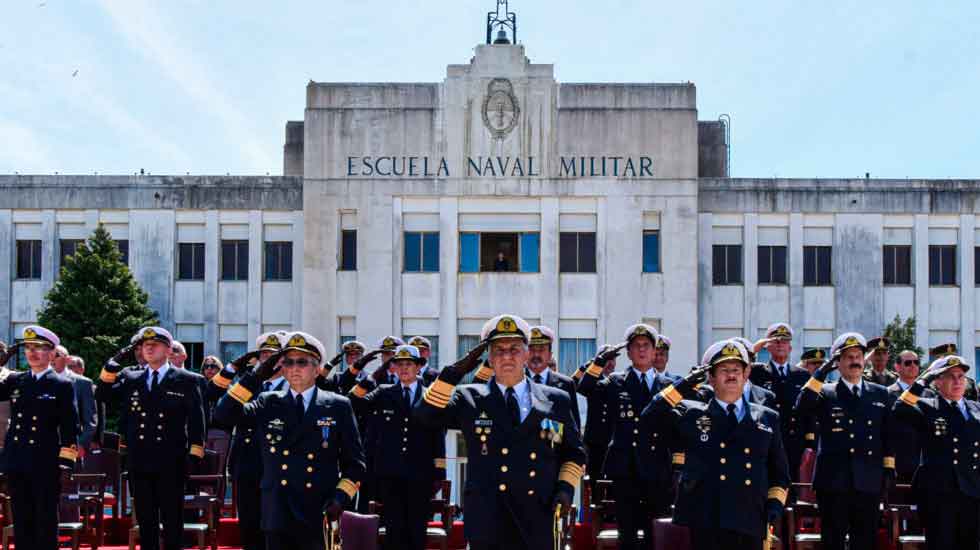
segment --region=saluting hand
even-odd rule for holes
[[[272,377],[279,369],[279,362],[285,354],[282,350],[269,357],[264,361],[255,369],[254,374],[258,380],[265,381]]]
[[[342,350],[328,362],[331,367],[335,366],[341,363],[345,354]]]
[[[351,368],[358,371],[361,370],[384,351],[380,349],[376,349],[369,352],[364,355],[360,358],[353,364]]]
[[[261,352],[258,350],[254,350],[248,352],[237,358],[232,361],[229,365],[237,372],[241,371],[244,367],[245,369],[253,359],[258,358]]]
[[[481,340],[478,344],[471,349],[465,356],[454,363],[444,370],[450,370],[462,377],[476,369],[480,363],[480,358],[489,346],[489,340]]]
[[[693,387],[706,381],[708,373],[711,368],[707,365],[695,365],[684,378],[684,382]]]
[[[390,358],[383,362],[372,374],[372,379],[379,385],[388,382],[388,372],[392,362],[392,358]]]
[[[16,355],[18,349],[21,345],[20,343],[16,343],[8,347],[0,343],[0,367],[6,366],[12,356]]]
[[[627,346],[627,342],[623,342],[603,352],[596,355],[592,362],[597,365],[604,367],[608,361],[618,356],[621,350]]]
[[[105,370],[112,372],[118,372],[122,370],[123,364],[134,363],[136,362],[135,350],[136,344],[130,344],[119,350],[104,366]]]
[[[825,380],[828,375],[839,367],[838,363],[840,358],[840,354],[835,354],[814,371],[813,377],[821,382]]]

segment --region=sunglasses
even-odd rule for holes
[[[299,359],[282,359],[282,367],[290,367],[295,366],[299,367],[314,366],[315,362],[309,359],[303,358]]]
[[[917,360],[903,360],[903,364],[908,365],[919,365],[921,361]]]

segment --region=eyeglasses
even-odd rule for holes
[[[917,360],[903,360],[903,364],[908,365],[919,365],[921,361]]]
[[[290,367],[294,366],[299,367],[313,366],[315,364],[312,360],[304,358],[298,359],[282,359],[282,367]]]

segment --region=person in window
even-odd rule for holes
[[[506,271],[510,271],[510,265],[503,251],[499,251],[496,259],[494,263],[494,271],[497,272]]]

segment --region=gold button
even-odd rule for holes
[[[638,429],[634,429],[634,434],[639,434],[639,430]]]
[[[855,434],[851,433],[850,435],[849,433],[849,436],[852,440],[855,436]]]
[[[162,418],[164,418],[164,413],[159,413],[159,417]]]
[[[143,434],[140,434],[139,437],[140,440],[143,440],[145,438]]]
[[[954,443],[958,442],[958,438],[956,437],[954,437],[953,440]]]
[[[507,448],[502,448],[501,450],[501,454],[506,455],[509,453],[509,449]]]
[[[403,447],[402,450],[402,452],[407,452],[407,448]]]
[[[744,448],[744,454],[750,454],[751,452],[750,448]]]
[[[536,460],[536,452],[531,452],[529,456],[531,460]]]
[[[23,413],[19,413],[17,414],[18,418],[22,418],[23,417]]]
[[[140,425],[140,428],[144,428],[145,426],[144,422],[143,424],[142,422]]]
[[[504,465],[502,465],[500,469],[502,473],[503,471],[505,474],[508,470],[508,466]]]
[[[31,429],[33,431],[37,431],[37,427],[36,426],[32,426]]]
[[[528,491],[528,495],[534,495],[534,490],[532,489]]]
[[[722,481],[725,481],[727,479],[725,475],[723,474],[718,478]]]
[[[719,459],[721,464],[725,464],[727,462],[726,458],[723,457]]]
[[[873,438],[872,434],[871,436],[870,434],[868,437],[869,440],[872,440]]]
[[[274,454],[275,452],[276,454],[276,447],[272,446],[271,448],[270,446],[270,452]]]
[[[147,413],[146,412],[142,412],[141,415],[142,417],[146,417],[147,415]]]
[[[873,425],[873,421],[872,420],[868,420],[867,423],[869,426]]]
[[[281,467],[282,470],[288,470],[288,465],[286,464],[282,464]]]
[[[282,486],[286,486],[288,482],[287,481],[286,479],[282,479],[280,483],[281,483]]]
[[[853,454],[856,451],[854,450],[856,449],[852,448],[848,450],[850,451],[849,452]]]
[[[485,435],[481,435],[480,438],[481,442],[486,442],[487,440],[487,436]]]
[[[245,438],[245,443],[250,443],[251,439],[249,438]]]
[[[34,444],[34,440],[32,439],[30,439],[29,442],[29,444]]]
[[[305,486],[306,486],[307,489],[312,488],[312,484],[311,482],[307,482]]]
[[[312,473],[313,471],[313,467],[307,467],[307,471],[308,473]]]
[[[37,419],[38,421],[38,417],[36,416],[32,416],[32,420],[36,421]]]
[[[500,492],[506,491],[507,487],[506,484],[500,484],[498,488]]]
[[[633,447],[637,447],[637,445],[638,445],[636,441],[635,440],[632,444]]]
[[[530,471],[529,472],[529,477],[533,478],[534,477],[536,476],[536,471],[532,470]]]
[[[314,459],[314,455],[313,453],[309,453],[307,456],[307,457],[309,460],[313,460]]]
[[[266,438],[267,440],[271,440],[272,439],[272,435],[270,434],[266,434]]]
[[[289,455],[289,451],[290,450],[286,449],[282,451],[283,456],[287,456]]]
[[[745,485],[748,486],[750,486],[752,484],[751,480],[747,479],[745,481]]]
[[[958,454],[958,448],[954,448],[953,450],[954,454]]]
[[[726,448],[726,444],[723,442],[722,441],[719,445],[722,449]]]
[[[953,462],[954,465],[958,464],[958,460],[954,459]]]

